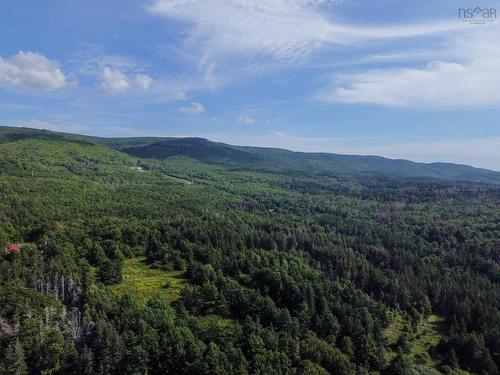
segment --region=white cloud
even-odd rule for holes
[[[134,78],[136,86],[141,89],[144,90],[148,90],[150,87],[153,81],[154,80],[150,77],[144,74],[137,74]]]
[[[406,68],[396,69],[375,70],[361,73],[336,77],[333,85],[320,92],[317,97],[321,100],[329,102],[360,103],[376,104],[390,106],[427,106],[470,107],[500,104],[500,60],[495,62],[481,60],[477,60],[464,64],[452,62],[435,61],[420,69],[410,69]]]
[[[188,107],[182,107],[178,110],[181,112],[190,115],[197,115],[201,114],[205,112],[205,107],[200,103],[196,102],[192,102],[190,106]]]
[[[473,106],[496,105],[500,103],[500,65],[498,37],[500,33],[495,24],[475,27],[455,19],[423,23],[375,26],[361,26],[339,23],[335,17],[334,0],[206,0],[202,2],[195,0],[151,0],[148,12],[185,23],[183,53],[198,63],[202,79],[210,89],[246,77],[288,67],[315,66],[315,62],[327,63],[334,67],[339,61],[338,51],[355,51],[358,67],[364,64],[377,63],[377,69],[366,69],[344,75],[334,74],[330,84],[315,96],[329,103],[365,103],[389,106]],[[400,42],[403,38],[409,41],[403,49]],[[344,61],[343,66],[353,66],[352,61]],[[381,69],[384,63],[391,64],[391,68]],[[364,51],[368,55],[359,59],[359,53]]]
[[[125,55],[116,55],[108,54],[99,47],[92,45],[83,45],[79,49],[72,57],[70,61],[79,71],[80,73],[98,79],[100,88],[109,93],[117,94],[134,89],[138,89],[142,91],[146,91],[150,90],[155,80],[145,73],[150,66],[147,62],[137,61],[133,56]]]
[[[497,39],[499,27],[490,28],[486,27],[450,39],[447,47],[440,54],[449,58],[445,60],[434,60],[419,68],[398,68],[370,70],[352,74],[335,75],[329,85],[316,94],[316,99],[328,102],[355,103],[364,103],[388,106],[397,106],[456,107],[467,108],[485,106],[500,106],[500,46]]]
[[[36,90],[52,91],[66,86],[66,78],[57,62],[50,60],[41,54],[33,52],[25,52],[21,51],[7,59],[0,58],[0,85],[17,88],[26,88]]]
[[[105,67],[101,73],[101,81],[100,86],[106,91],[113,93],[117,93],[122,92],[126,90],[130,87],[129,79],[125,74],[118,70],[112,69],[109,67]]]
[[[86,75],[95,75],[100,73],[106,67],[126,72],[139,72],[144,70],[143,64],[139,64],[134,57],[123,55],[113,55],[107,54],[100,49],[93,46],[85,46],[75,53],[71,59],[71,62],[78,66],[80,72]]]
[[[238,118],[238,122],[242,123],[246,125],[251,125],[255,123],[256,122],[255,118],[252,117],[248,115],[242,115],[242,116]]]
[[[244,0],[207,0],[202,2],[194,0],[182,0],[178,1],[162,0],[155,0],[148,9],[152,13],[180,20],[190,24],[189,37],[187,44],[191,46],[199,46],[203,48],[201,52],[205,58],[205,63],[208,67],[217,55],[240,54],[254,54],[263,53],[280,58],[297,58],[310,51],[315,49],[314,43],[322,39],[321,35],[328,23],[319,14],[313,11],[308,11],[308,6],[313,2],[307,1],[281,1],[263,2]],[[306,26],[314,26],[308,30]]]
[[[188,99],[188,95],[184,92],[182,91],[178,91],[173,95],[174,99],[178,100],[183,101]]]
[[[301,65],[317,52],[321,51],[332,45],[349,46],[375,39],[405,38],[431,34],[437,34],[463,27],[459,22],[448,22],[387,27],[362,27],[339,24],[333,20],[331,5],[337,2],[333,0],[274,0],[270,1],[250,0],[153,0],[147,9],[153,14],[184,22],[187,28],[185,43],[185,55],[193,56],[193,60],[199,62],[198,68],[204,72],[204,79],[210,87],[221,85],[228,80],[241,78],[240,72],[244,69],[246,76],[272,69]]]
[[[148,90],[153,82],[152,78],[146,75],[142,74],[138,74],[132,77],[128,76],[124,73],[117,69],[113,69],[109,67],[104,67],[101,73],[101,80],[100,84],[101,88],[108,92],[113,93],[120,93],[125,91],[133,87],[136,87],[142,90]]]

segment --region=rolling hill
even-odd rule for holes
[[[62,140],[79,143],[102,144],[121,152],[136,157],[161,160],[176,156],[189,157],[208,164],[215,164],[232,169],[298,175],[323,175],[378,174],[395,177],[440,179],[450,181],[462,181],[500,184],[500,172],[463,165],[447,163],[419,163],[406,160],[397,160],[374,156],[343,155],[328,153],[317,153],[295,152],[283,149],[239,146],[216,142],[201,138],[171,138],[147,137],[125,138],[103,138],[60,133],[36,129],[0,127],[0,143],[27,139]]]

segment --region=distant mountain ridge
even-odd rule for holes
[[[343,155],[330,153],[316,153],[296,152],[283,149],[242,146],[237,146],[211,141],[201,138],[142,137],[124,138],[104,138],[61,133],[43,130],[24,128],[0,127],[0,143],[11,142],[26,139],[44,139],[86,143],[102,144],[111,148],[136,157],[162,160],[175,156],[189,157],[205,163],[221,165],[228,168],[275,173],[300,174],[378,174],[409,178],[428,178],[452,181],[465,181],[500,184],[500,172],[463,165],[447,163],[420,163],[399,159],[389,159],[378,156]]]

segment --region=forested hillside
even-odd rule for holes
[[[446,163],[417,163],[406,160],[394,160],[376,156],[343,155],[327,153],[314,153],[294,152],[282,149],[236,146],[211,141],[201,138],[172,138],[150,137],[126,138],[102,138],[74,135],[33,129],[0,127],[0,142],[25,139],[67,140],[102,144],[136,157],[161,160],[174,156],[184,156],[203,162],[237,170],[241,170],[292,175],[325,175],[329,176],[350,175],[384,175],[388,177],[425,178],[461,182],[465,181],[491,183],[500,185],[500,172],[462,165]]]
[[[429,164],[417,163],[405,160],[393,160],[376,156],[341,155],[328,153],[315,153],[293,152],[288,150],[267,148],[234,146],[210,141],[199,138],[178,138],[156,139],[138,138],[135,142],[125,139],[106,140],[111,146],[134,156],[161,159],[176,155],[182,155],[194,158],[209,163],[222,165],[236,169],[243,169],[263,172],[280,173],[303,175],[304,173],[333,175],[346,174],[382,174],[390,176],[442,179],[456,181],[469,181],[484,182],[500,184],[500,173],[468,166],[445,163],[433,163]]]
[[[0,129],[0,374],[458,374],[500,374],[500,190],[497,173],[461,166],[415,164],[412,168],[436,168],[442,176],[386,171],[363,167],[368,159],[360,159],[358,172],[335,169],[333,159],[354,162],[338,156],[315,155],[228,146],[202,141],[169,141],[146,138],[130,140],[110,140],[23,129]],[[275,153],[276,165],[263,164],[266,153]],[[410,162],[394,162],[391,167],[406,170]],[[314,165],[314,173],[298,173]]]

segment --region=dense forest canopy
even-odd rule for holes
[[[25,129],[2,129],[0,138],[0,374],[456,374],[499,374],[500,358],[500,190],[498,173],[453,165],[425,165],[379,158],[368,159],[229,146],[201,140],[101,139]]]

